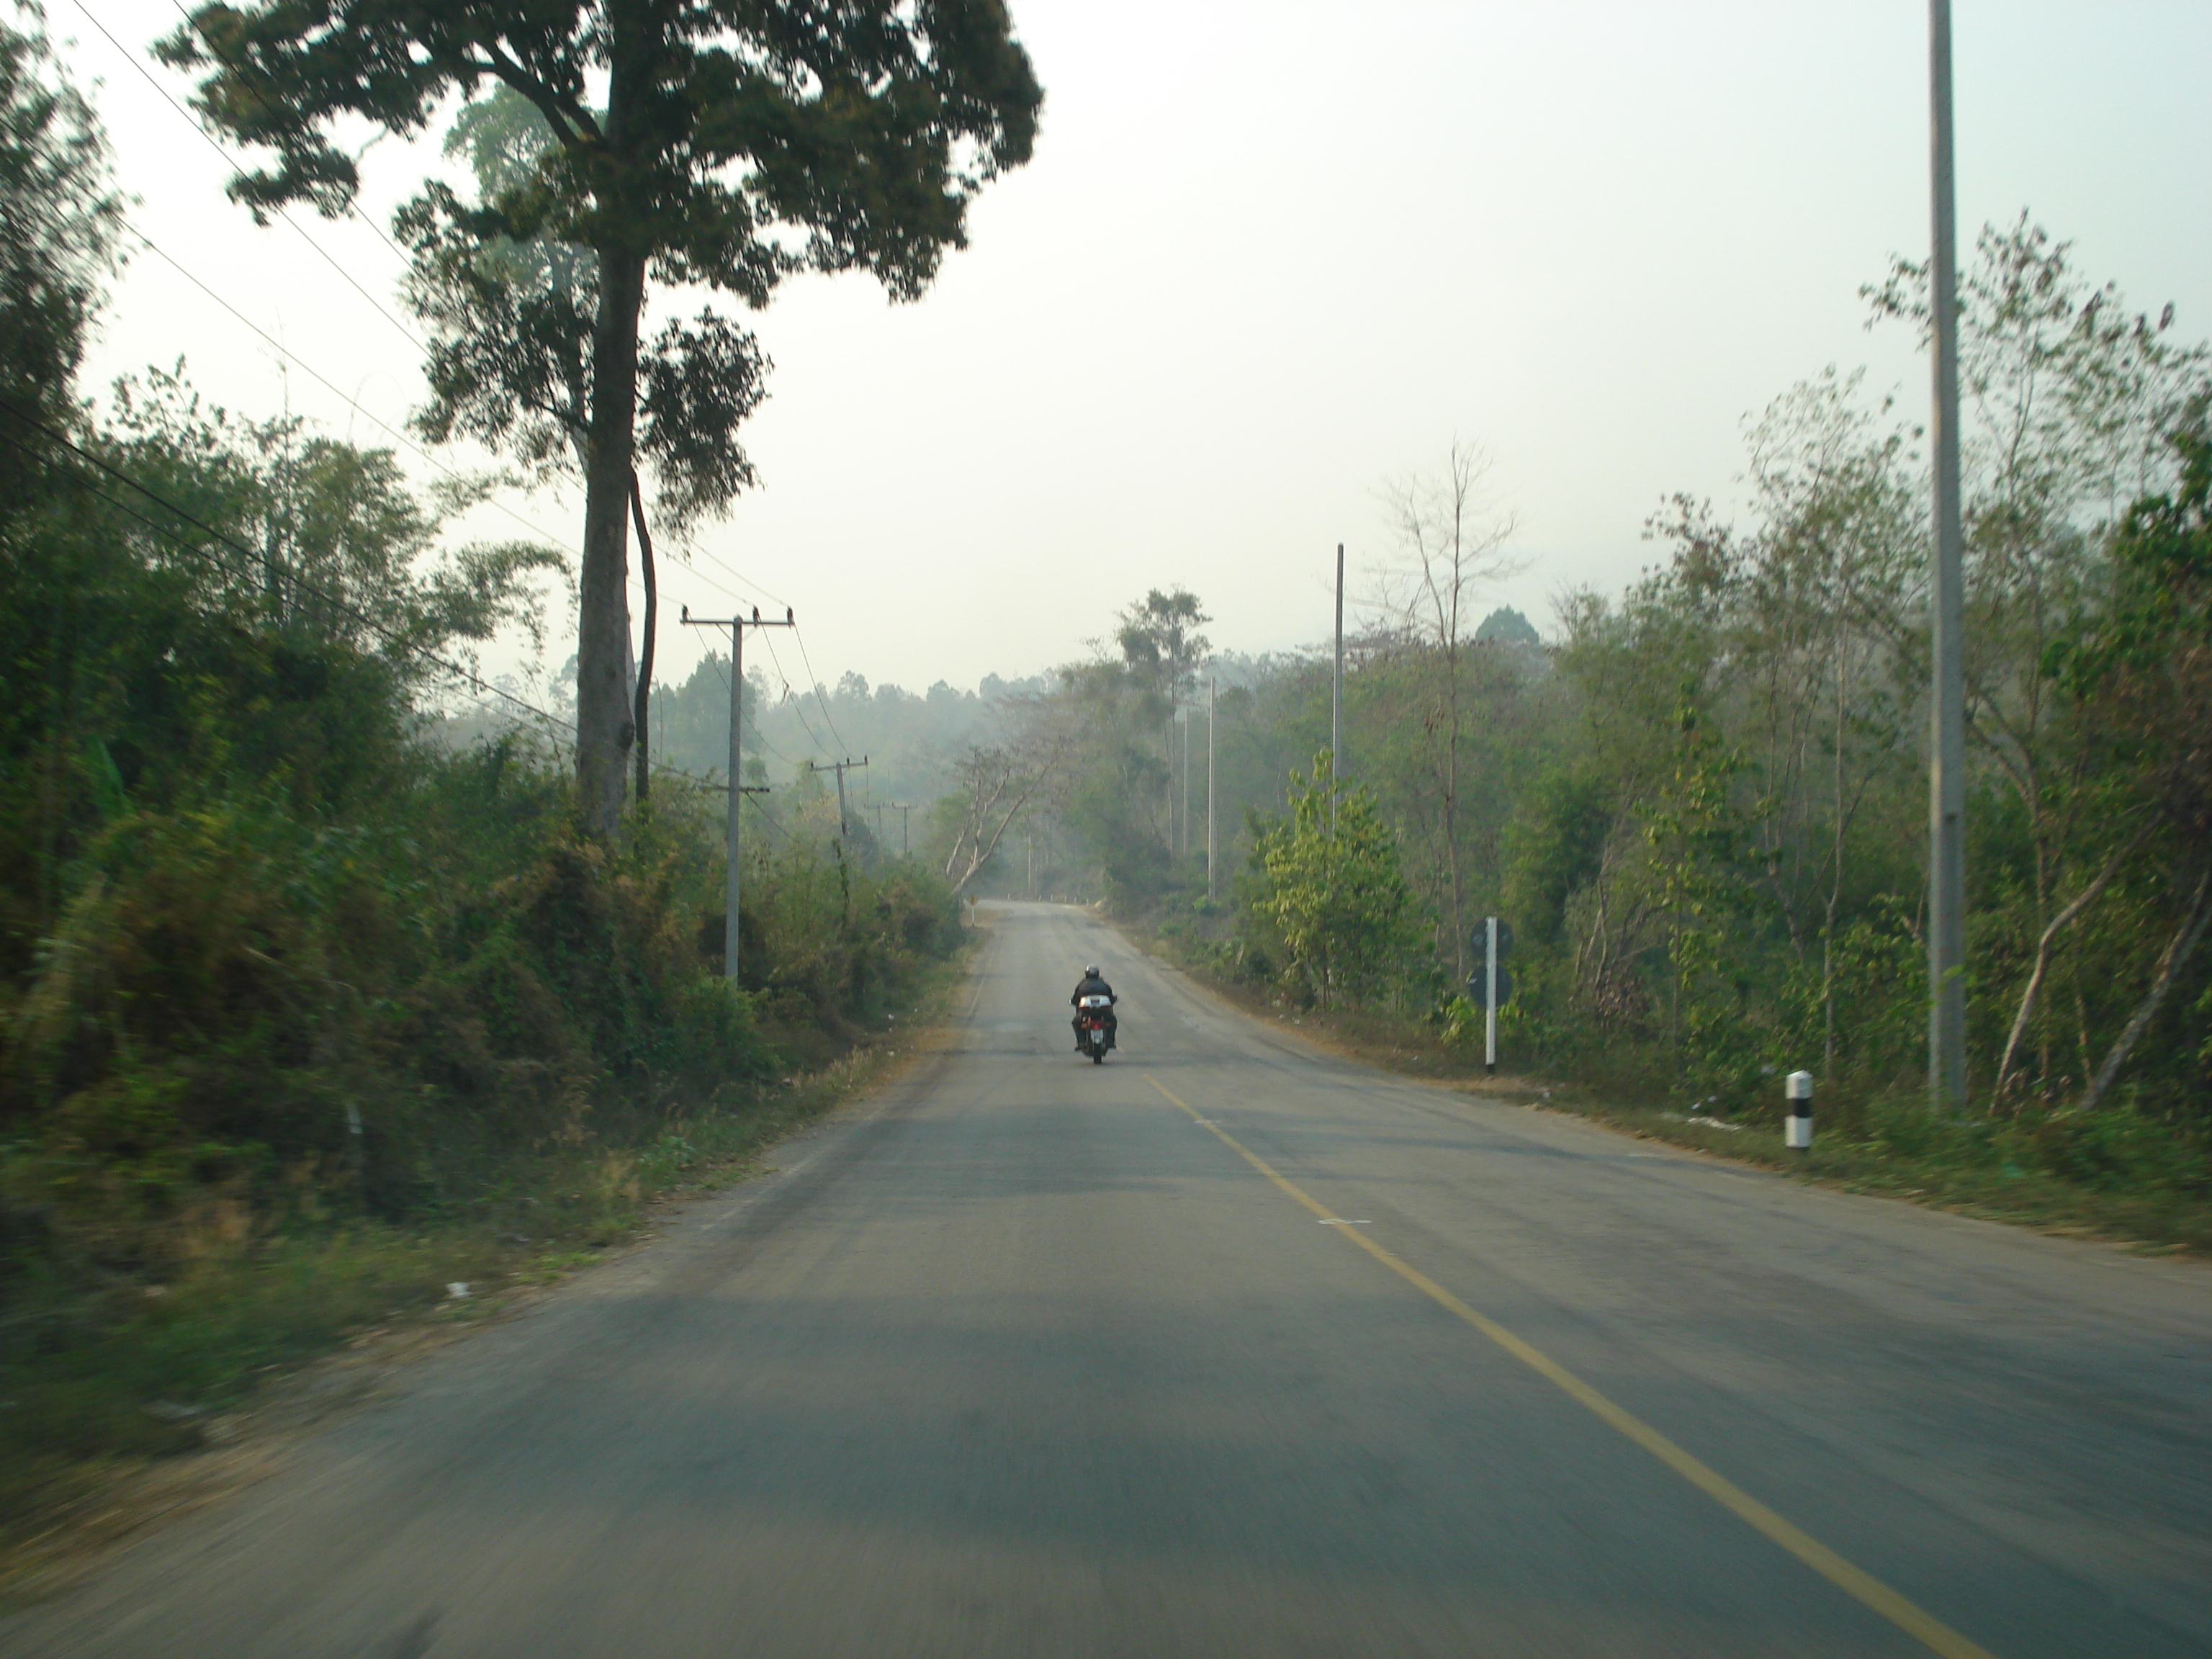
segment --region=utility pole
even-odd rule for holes
[[[739,916],[740,864],[739,825],[741,801],[746,793],[767,793],[766,788],[743,785],[741,766],[741,731],[743,675],[742,647],[744,629],[796,625],[791,608],[783,620],[763,619],[756,605],[750,618],[691,619],[686,605],[680,613],[684,625],[729,628],[732,641],[728,745],[728,784],[730,794],[726,835],[726,892],[725,977],[734,985],[738,981],[740,943]]]
[[[1930,301],[1933,339],[1934,559],[1930,589],[1932,641],[1929,914],[1929,1085],[1931,1106],[1938,1115],[1960,1112],[1966,1102],[1964,927],[1963,582],[1958,384],[1958,330],[1950,0],[1930,0],[1931,210]]]
[[[1341,701],[1343,674],[1344,545],[1339,543],[1336,553],[1335,578],[1335,610],[1331,750],[1332,784],[1330,831],[1333,837],[1336,828],[1336,791],[1343,775],[1341,725]]]
[[[1180,797],[1180,817],[1181,823],[1179,854],[1187,854],[1189,849],[1188,822],[1190,801],[1189,775],[1190,746],[1189,729],[1191,708],[1186,704],[1180,711],[1182,728],[1182,778]]]
[[[1216,862],[1217,845],[1215,827],[1216,784],[1214,731],[1217,682],[1210,677],[1208,684],[1208,738],[1206,749],[1206,853],[1207,896],[1210,902],[1216,898]]]
[[[866,768],[869,763],[866,756],[857,763],[848,758],[827,763],[810,763],[810,769],[817,774],[826,770],[836,773],[839,805],[840,837],[848,836],[845,774],[848,769],[859,769]]]

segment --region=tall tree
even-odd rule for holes
[[[1289,816],[1255,836],[1250,857],[1255,876],[1254,906],[1272,923],[1282,942],[1291,970],[1321,1005],[1375,993],[1407,963],[1415,937],[1412,896],[1401,871],[1397,844],[1366,787],[1346,787],[1335,778],[1328,752],[1316,754],[1309,776],[1291,773],[1286,791]]]
[[[2155,836],[2167,866],[2161,910],[2179,920],[2164,940],[2146,988],[2081,1094],[2084,1109],[2100,1105],[2175,987],[2212,921],[2212,391],[2200,391],[2170,441],[2181,472],[2174,490],[2138,501],[2115,537],[2112,601],[2085,619],[2078,637],[2063,639],[2046,656],[2066,690],[2100,708],[2100,737],[2122,762],[2148,806],[2143,830],[2113,856],[2107,871]],[[2077,908],[2109,878],[2103,872]]]
[[[1961,387],[1966,399],[1966,737],[2016,796],[2027,830],[2034,963],[2000,1070],[2023,1041],[2053,948],[2113,891],[2095,873],[2109,857],[2105,835],[2118,821],[2100,739],[2044,665],[2108,584],[2107,550],[2131,500],[2159,492],[2172,481],[2175,457],[2164,439],[2212,363],[2204,344],[2183,344],[2172,336],[2172,307],[2154,317],[2131,313],[2116,285],[2093,286],[2074,269],[2070,250],[2023,214],[2009,226],[1985,226],[1959,295]],[[1901,320],[1929,339],[1927,268],[1900,258],[1884,284],[1863,289],[1875,318]],[[2076,1035],[2087,1067],[2089,1018],[2077,989]],[[2038,1063],[2046,1078],[2053,1069],[2046,1051]]]
[[[0,393],[13,417],[3,428],[14,443],[0,447],[0,514],[20,513],[32,495],[27,473],[40,470],[25,459],[44,447],[27,423],[70,418],[69,392],[84,349],[87,327],[114,261],[123,207],[111,173],[106,140],[90,106],[58,72],[37,11],[24,7],[28,32],[0,24]]]
[[[1198,630],[1211,620],[1198,596],[1178,586],[1169,592],[1152,589],[1142,602],[1126,607],[1119,615],[1115,639],[1130,674],[1140,690],[1172,702],[1188,694],[1194,684],[1197,667],[1210,648],[1210,640]]]
[[[51,536],[52,508],[64,489],[68,459],[47,434],[75,422],[72,383],[105,281],[114,264],[121,212],[104,135],[91,107],[58,69],[36,9],[18,7],[15,27],[0,20],[0,591],[10,601],[0,609],[0,766],[16,775],[11,792],[29,812],[18,819],[0,816],[0,869],[36,869],[38,881],[0,890],[0,969],[12,965],[9,942],[40,938],[53,918],[74,757],[82,737],[82,617],[98,606],[90,568],[112,556],[81,539]]]
[[[1188,726],[1182,726],[1185,797],[1179,804],[1173,794],[1176,773],[1173,737],[1177,708],[1194,694],[1198,668],[1212,647],[1209,639],[1198,630],[1210,620],[1199,597],[1179,586],[1168,592],[1151,589],[1144,600],[1120,611],[1115,639],[1122,653],[1127,680],[1137,694],[1139,726],[1158,732],[1162,740],[1158,780],[1167,826],[1164,845],[1170,860],[1179,854],[1187,837]]]
[[[335,137],[361,121],[404,137],[421,132],[446,99],[504,86],[530,101],[553,131],[555,144],[476,208],[429,192],[423,205],[447,244],[491,249],[549,240],[589,250],[598,269],[589,339],[584,538],[579,585],[577,785],[586,824],[609,832],[623,803],[634,726],[626,673],[628,514],[641,418],[678,445],[694,427],[696,376],[641,382],[641,331],[649,282],[709,289],[760,307],[785,276],[800,270],[869,270],[902,301],[925,290],[946,248],[963,246],[966,206],[986,181],[1030,156],[1042,94],[1001,0],[911,0],[823,8],[793,0],[556,0],[521,6],[484,0],[333,0],[313,5],[207,4],[159,50],[173,65],[204,73],[195,103],[208,122],[239,143],[274,151],[275,165],[234,178],[230,191],[258,214],[299,200],[335,215],[358,193],[359,167]],[[714,362],[738,333],[715,319],[665,332],[655,362]]]
[[[1455,439],[1437,474],[1407,477],[1387,488],[1384,502],[1401,547],[1401,563],[1385,575],[1385,602],[1434,667],[1434,687],[1422,715],[1439,803],[1440,844],[1438,855],[1457,970],[1463,978],[1469,966],[1462,866],[1460,759],[1462,731],[1469,714],[1465,660],[1477,620],[1471,608],[1480,590],[1512,573],[1515,566],[1504,549],[1515,526],[1512,517],[1492,511],[1485,489],[1490,462],[1480,447]]]
[[[434,180],[400,212],[398,228],[414,252],[405,298],[432,331],[426,374],[432,396],[416,423],[434,443],[469,435],[520,463],[534,480],[564,473],[589,477],[592,324],[599,305],[599,262],[592,250],[542,234],[526,243],[502,238],[489,242],[461,228],[467,214],[450,190]],[[670,324],[643,352],[640,368],[646,387],[637,451],[659,478],[656,511],[680,535],[698,519],[724,511],[755,475],[736,434],[762,398],[767,363],[753,337],[708,311],[691,324]],[[479,205],[527,185],[557,149],[555,130],[531,101],[504,85],[465,106],[447,131],[445,154],[466,157]],[[657,617],[655,556],[635,466],[629,491],[645,606],[632,699],[636,799],[645,800],[650,786],[649,724]]]

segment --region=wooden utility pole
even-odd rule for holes
[[[750,617],[719,619],[693,619],[686,605],[680,613],[684,625],[729,628],[732,642],[728,743],[728,776],[729,802],[726,834],[726,890],[725,977],[734,984],[738,981],[740,943],[739,915],[740,869],[739,825],[741,803],[745,793],[767,793],[767,789],[743,785],[741,736],[743,671],[742,646],[744,629],[795,625],[793,613],[788,607],[784,620],[763,619],[756,605]]]

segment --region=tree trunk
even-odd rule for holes
[[[2084,1092],[2080,1109],[2094,1110],[2114,1082],[2139,1038],[2153,1019],[2200,939],[2209,920],[2212,920],[2212,907],[2207,907],[2208,889],[2212,889],[2212,873],[2200,878],[2186,915],[2161,956],[2151,986]]]
[[[626,672],[630,638],[626,595],[628,514],[633,447],[639,322],[643,295],[644,259],[632,253],[602,255],[603,285],[593,342],[594,381],[581,573],[580,580],[577,708],[577,776],[580,806],[587,833],[603,837],[612,834],[619,820],[628,783],[626,763],[634,740],[635,723]]]
[[[2034,961],[2002,1056],[1991,1094],[1992,1103],[2001,1106],[2015,1058],[2026,1036],[2042,982],[2045,978],[2056,937],[2095,901],[2126,860],[2148,836],[2148,826],[2112,854],[2095,878],[2045,927],[2039,937]],[[2048,1062],[2043,1069],[2048,1088]]]
[[[610,836],[619,823],[629,780],[626,763],[636,732],[629,679],[630,641],[626,590],[629,495],[632,488],[639,338],[647,262],[643,250],[629,245],[600,246],[601,289],[593,329],[584,533],[579,597],[576,765],[580,812],[587,835]],[[635,4],[607,7],[612,36],[603,150],[593,189],[602,198],[633,189],[626,161],[636,140],[635,105],[655,71],[649,43],[659,25]]]
[[[657,581],[652,544],[643,511],[637,473],[633,466],[630,475],[629,507],[639,542],[641,570],[644,595],[644,612],[634,702],[635,769],[635,798],[641,805],[648,799],[650,785],[650,700],[654,659],[657,622]],[[732,780],[733,788],[742,781]]]

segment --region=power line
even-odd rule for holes
[[[212,55],[234,74],[243,76],[252,73],[250,64],[236,62],[224,56],[212,38],[201,27],[180,0],[172,0],[173,6],[189,27],[196,33]],[[405,262],[408,257],[374,222],[360,210],[356,203],[349,199],[345,204],[347,213],[378,237],[396,257]],[[272,99],[264,90],[257,89],[256,94],[266,108],[279,108],[283,101],[280,97]],[[197,121],[192,121],[195,129],[213,143],[212,138]],[[73,0],[81,11],[86,10],[82,0]],[[155,87],[167,98],[168,94],[157,82]],[[189,112],[179,110],[190,120]],[[173,107],[176,107],[174,99],[169,99]],[[226,153],[225,159],[231,160]]]
[[[84,0],[74,0],[76,9],[200,137],[240,173],[246,172],[243,164],[221,144],[187,112],[84,3]],[[419,338],[396,319],[345,268],[280,207],[271,210],[372,306],[387,323],[422,349],[428,349]],[[349,204],[349,211],[362,217]]]
[[[805,714],[805,699],[793,690],[792,683],[781,667],[771,641],[768,642],[772,660],[775,662],[778,675],[784,684],[787,701],[792,702],[797,717],[810,739],[823,755],[834,759],[837,757],[839,750],[823,743]]]
[[[812,669],[805,645],[803,635],[794,628],[794,636],[801,652],[803,663],[806,670],[815,698],[823,714],[825,721],[841,749],[848,748],[836,727],[823,695],[819,679]]]
[[[286,360],[295,365],[424,464],[457,483],[468,483],[465,476],[441,462],[344,391],[294,350],[252,320],[240,308],[134,225],[128,228],[131,234]],[[485,496],[485,503],[564,553],[580,560],[579,550],[491,495]],[[685,561],[678,561],[684,571],[734,601],[740,596]],[[634,570],[628,576],[629,586],[640,585]]]
[[[439,460],[348,393],[292,349],[261,327],[136,226],[128,227],[132,235],[288,361],[304,372],[432,469],[459,483],[470,483],[465,476]],[[495,498],[487,495],[485,502],[558,550],[580,560],[579,550]],[[685,569],[733,599],[738,596],[686,564]],[[637,580],[634,572],[629,579],[634,586]]]
[[[429,466],[458,483],[469,483],[464,475],[436,460],[401,431],[383,420],[259,325],[135,226],[130,231],[162,259],[286,359],[297,367]],[[495,499],[487,497],[487,502],[564,553],[580,557],[576,550]]]
[[[459,477],[342,390],[256,324],[135,226],[131,232],[179,272],[273,348],[427,464],[451,478]],[[242,162],[212,137],[81,0],[72,0],[77,9],[191,129],[235,171],[245,172]],[[271,210],[386,321],[427,356],[431,347],[396,318],[297,222],[281,208]],[[782,596],[744,576],[708,550],[696,550],[737,583],[775,604],[790,605]],[[489,495],[486,502],[563,551],[580,559],[581,553]],[[352,202],[346,204],[346,213],[371,231],[403,265],[410,263],[405,252]],[[740,596],[685,560],[685,570],[733,601]],[[201,37],[217,60],[243,77],[247,69],[222,56],[202,32]],[[198,27],[178,0],[171,2],[189,26]]]
[[[484,680],[473,671],[442,657],[424,646],[408,641],[337,593],[298,573],[286,573],[293,585],[342,610],[389,645],[411,653],[471,685],[501,696],[540,719],[575,730],[570,723]],[[242,571],[217,558],[213,562],[252,581],[259,574],[253,567],[261,556],[150,488],[8,402],[0,399],[0,409],[252,562]],[[86,487],[137,521],[196,555],[205,555],[208,550],[191,546],[183,537],[129,507],[106,491],[88,482]],[[37,453],[12,438],[4,440],[29,455]]]
[[[754,735],[763,747],[787,766],[795,768],[797,764],[766,738],[756,717],[753,726]],[[716,674],[723,687],[726,696],[730,691],[728,677],[723,671],[719,659],[710,654],[704,659]]]
[[[718,556],[707,550],[696,550],[702,556],[709,559],[733,580],[776,605],[785,605],[788,609],[793,607],[789,600],[738,573]]]
[[[263,329],[223,295],[157,244],[137,225],[128,225],[129,231],[175,270],[279,353],[428,465],[449,477],[461,482],[461,475],[441,463],[343,391],[291,349]],[[242,164],[204,130],[83,3],[83,0],[72,0],[79,10],[170,106],[229,165],[242,171]],[[276,210],[282,218],[418,349],[428,354],[428,345],[391,315],[346,270],[282,210]],[[568,554],[580,558],[579,551],[489,495],[488,503]],[[349,203],[347,211],[372,230],[396,256],[404,260],[405,255],[370,221]],[[191,16],[177,7],[190,24]],[[720,589],[731,599],[738,596]]]
[[[296,572],[287,572],[285,580],[349,614],[361,625],[397,649],[406,652],[484,695],[467,698],[479,708],[489,708],[486,696],[495,696],[552,726],[575,735],[574,723],[516,695],[423,645],[406,640],[331,589]],[[0,398],[0,409],[248,560],[258,562],[261,556],[144,483],[84,448],[41,421]],[[197,556],[209,557],[212,562],[250,580],[260,574],[251,567],[241,569],[212,555],[205,547],[193,545],[171,527],[159,524],[88,479],[78,479],[84,488],[127,516]],[[694,774],[663,763],[653,763],[654,771],[708,789],[718,787]],[[36,459],[39,452],[2,432],[0,441]]]
[[[775,834],[782,837],[787,845],[793,839],[789,830],[758,795],[745,797],[751,800],[756,811],[765,821],[768,826]]]

